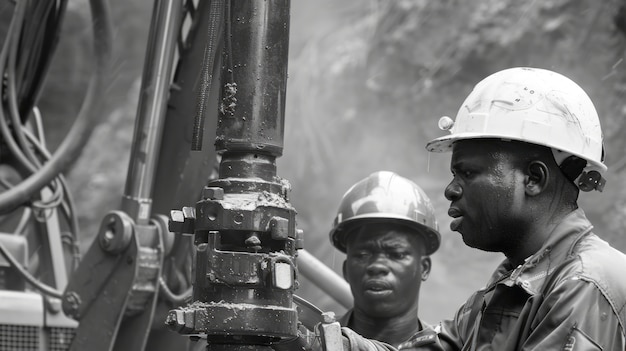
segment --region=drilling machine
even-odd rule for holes
[[[273,349],[269,346],[276,340],[297,338],[297,311],[292,297],[296,287],[296,250],[301,249],[302,236],[296,229],[295,210],[289,203],[289,183],[276,175],[276,160],[283,152],[284,110],[287,70],[289,0],[273,1],[232,1],[226,5],[225,40],[222,61],[220,105],[215,146],[221,156],[218,179],[212,181],[203,189],[202,198],[194,207],[172,212],[169,231],[195,235],[196,257],[196,268],[193,303],[188,306],[172,310],[168,316],[168,324],[185,334],[206,334],[209,342],[207,350],[248,350],[250,345],[255,345],[257,350]]]
[[[97,97],[104,94],[112,42],[111,27],[106,0],[90,0],[94,22],[96,68],[79,115],[64,141],[52,155],[42,150],[27,163],[15,156],[33,147],[32,126],[41,118],[36,104],[67,1],[17,2],[0,58],[5,77],[2,112],[10,112],[10,123],[1,123],[4,149],[14,153],[1,152],[2,184],[7,190],[0,194],[3,232],[0,243],[0,350],[166,350],[175,349],[240,350],[268,350],[291,341],[300,350],[313,342],[302,336],[318,326],[324,340],[320,346],[327,351],[341,350],[337,326],[331,317],[295,295],[301,272],[347,307],[351,297],[346,283],[302,249],[303,234],[296,227],[296,212],[289,202],[290,183],[277,175],[276,160],[283,152],[290,0],[215,0],[207,1],[155,0],[125,189],[118,209],[105,214],[93,244],[78,262],[76,213],[62,175],[77,158],[88,139],[89,131],[105,111]],[[34,31],[40,22],[56,23],[55,31]],[[53,37],[33,41],[45,49],[33,50],[28,40],[47,33]],[[49,15],[56,21],[27,16],[30,12]],[[35,249],[39,252],[37,270],[29,259]],[[214,138],[215,150],[200,149]],[[20,66],[19,62],[32,63],[31,71]],[[10,179],[7,169],[17,174]]]

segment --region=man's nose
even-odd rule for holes
[[[374,256],[373,260],[370,263],[367,268],[367,273],[370,275],[384,275],[388,273],[389,269],[386,263],[387,259],[384,255],[378,255]]]
[[[458,200],[461,197],[462,193],[462,189],[460,185],[454,180],[452,180],[445,189],[444,194],[446,198],[450,201]]]

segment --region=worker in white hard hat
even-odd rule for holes
[[[425,192],[414,182],[395,173],[387,171],[378,171],[355,183],[343,196],[330,233],[330,239],[335,248],[347,254],[343,266],[343,274],[350,286],[355,305],[339,321],[341,326],[349,328],[367,338],[382,341],[399,349],[408,349],[433,342],[436,334],[418,318],[419,293],[422,282],[428,278],[431,267],[431,256],[440,246],[440,237],[433,207]]]
[[[478,83],[463,103],[454,120],[447,117],[440,119],[439,126],[451,134],[429,141],[425,147],[432,152],[452,151],[451,170],[453,178],[443,193],[450,202],[448,213],[453,219],[449,229],[459,232],[467,246],[486,251],[503,253],[507,257],[497,268],[484,288],[474,293],[458,310],[453,319],[443,321],[436,327],[437,341],[412,350],[512,351],[517,350],[626,350],[626,256],[593,233],[593,227],[577,203],[579,191],[602,191],[606,183],[602,175],[605,171],[603,141],[599,118],[591,100],[579,85],[561,74],[543,69],[520,67],[496,72]],[[392,350],[344,328],[342,332],[352,351]]]
[[[460,233],[467,246],[486,251],[503,253],[507,257],[495,271],[485,287],[472,295],[452,319],[440,323],[439,346],[446,350],[626,350],[626,256],[593,233],[591,224],[577,204],[579,191],[602,191],[605,185],[603,138],[599,118],[591,100],[581,87],[561,74],[537,68],[512,68],[495,73],[478,83],[463,103],[454,120],[444,117],[438,125],[451,133],[427,143],[426,149],[433,152],[451,151],[452,180],[443,192],[450,203],[448,215],[454,218],[449,229]]]

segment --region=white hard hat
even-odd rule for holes
[[[601,190],[604,182],[600,174],[605,172],[607,168],[604,163],[603,136],[597,112],[590,98],[580,86],[563,75],[544,69],[519,67],[502,70],[489,76],[477,84],[461,106],[454,122],[448,117],[442,117],[439,122],[439,128],[449,130],[452,134],[432,140],[427,144],[426,149],[433,152],[450,151],[454,142],[458,140],[481,138],[493,138],[521,141],[551,147],[558,165],[569,156],[576,156],[587,161],[583,175],[594,174],[596,189]],[[578,184],[581,189],[586,190],[584,186],[590,184]]]

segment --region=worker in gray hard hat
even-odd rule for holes
[[[430,255],[436,251],[440,244],[440,236],[432,204],[422,189],[413,182],[392,172],[378,171],[357,182],[344,195],[330,233],[330,239],[335,247],[347,255],[343,265],[343,275],[350,285],[355,305],[339,320],[340,324],[367,338],[382,341],[400,349],[412,347],[434,341],[435,333],[418,318],[418,307],[421,282],[428,278],[431,267]]]

